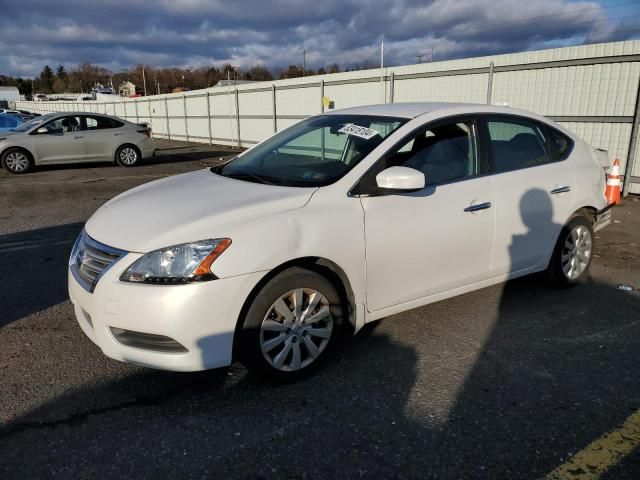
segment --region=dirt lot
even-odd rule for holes
[[[355,338],[318,375],[304,382],[282,386],[265,385],[237,364],[227,370],[189,374],[154,371],[113,361],[103,356],[78,328],[66,293],[66,263],[71,246],[86,219],[106,200],[134,185],[213,164],[233,152],[224,148],[162,142],[159,156],[137,168],[125,169],[109,165],[51,167],[23,176],[0,175],[0,478],[312,478],[542,478],[559,468],[548,478],[581,478],[582,473],[604,473],[602,479],[640,478],[640,374],[640,292],[619,290],[619,283],[640,288],[640,201],[632,198],[614,210],[614,224],[600,232],[591,278],[586,284],[567,291],[551,290],[537,277],[521,279],[384,319]]]

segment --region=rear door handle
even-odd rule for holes
[[[491,202],[485,202],[483,203],[475,204],[465,208],[464,211],[467,212],[473,212],[477,211],[491,208]]]
[[[124,134],[121,133],[114,133],[114,136],[120,136]]]
[[[571,189],[570,186],[560,186],[562,187],[557,187],[551,190],[550,193],[553,194],[558,194],[563,193],[570,192]]]
[[[81,139],[84,137],[82,136],[74,136],[74,139]]]

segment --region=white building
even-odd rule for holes
[[[14,102],[20,101],[20,95],[17,87],[13,86],[0,86],[0,108],[8,108],[13,105],[13,101]]]

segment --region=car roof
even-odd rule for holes
[[[92,112],[70,111],[66,112],[52,112],[48,115],[74,116],[78,115],[99,116],[112,118],[116,118],[112,116],[107,114]]]
[[[412,103],[399,103],[383,104],[355,107],[325,112],[325,114],[340,114],[363,115],[385,116],[405,118],[411,119],[424,114],[436,112],[443,114],[450,113],[460,113],[461,109],[469,113],[479,113],[483,112],[513,114],[526,116],[532,118],[540,118],[540,116],[532,112],[509,107],[469,103],[445,102],[414,102]]]
[[[467,106],[477,107],[477,104],[473,104],[446,102],[414,102],[410,103],[398,103],[382,104],[354,107],[324,112],[327,114],[346,114],[365,115],[386,116],[408,118],[414,118],[420,115],[438,110]]]
[[[22,122],[23,121],[21,117],[18,115],[14,113],[8,112],[3,112],[5,113],[0,113],[0,115],[13,118],[18,120]]]

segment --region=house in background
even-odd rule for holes
[[[119,89],[119,95],[123,97],[132,97],[136,95],[136,86],[132,83],[129,81],[125,81],[120,84]]]

